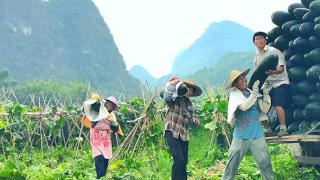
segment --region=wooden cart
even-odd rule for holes
[[[266,139],[267,143],[282,144],[289,144],[289,147],[293,154],[296,160],[300,163],[305,165],[307,164],[316,165],[318,169],[319,167],[320,169],[320,135],[312,135],[303,134],[299,135],[291,135],[280,137],[274,136],[276,137],[266,137]]]

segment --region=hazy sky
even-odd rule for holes
[[[141,65],[147,69],[154,77],[159,77],[169,73],[175,57],[180,51],[189,47],[206,29],[212,22],[219,22],[223,20],[230,20],[241,24],[254,31],[262,30],[267,32],[275,26],[271,20],[271,14],[276,11],[287,11],[288,6],[293,3],[300,2],[300,0],[231,0],[233,1],[215,0],[93,0],[108,25],[121,54],[122,54],[128,70],[134,65]]]

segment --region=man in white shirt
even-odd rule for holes
[[[253,41],[257,49],[253,62],[254,64],[254,68],[257,68],[261,60],[266,56],[272,53],[278,55],[279,62],[275,70],[269,70],[265,73],[269,75],[265,82],[271,85],[272,89],[270,93],[272,105],[275,107],[280,125],[280,130],[277,136],[283,136],[288,134],[286,126],[286,118],[284,108],[288,102],[290,89],[289,86],[289,80],[287,72],[286,67],[284,56],[281,51],[273,47],[267,45],[267,34],[264,32],[259,31],[259,32],[254,33],[253,37]],[[267,133],[271,131],[270,127],[267,121],[261,121]]]

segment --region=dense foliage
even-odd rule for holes
[[[0,108],[1,117],[0,124],[0,177],[6,179],[95,179],[94,165],[89,144],[87,140],[88,130],[82,126],[79,120],[81,113],[80,104],[67,105],[59,107],[47,107],[46,114],[41,107],[30,107],[12,102],[1,101]],[[164,103],[155,96],[148,99],[136,98],[121,101],[121,107],[117,117],[125,133],[124,137],[114,138],[114,154],[117,158],[113,159],[109,167],[106,179],[169,179],[171,170],[172,160],[162,135],[163,127]],[[232,130],[225,122],[227,102],[224,94],[218,91],[209,91],[203,99],[194,101],[196,109],[196,114],[203,121],[199,128],[191,127],[191,139],[189,147],[189,160],[188,169],[189,179],[220,179],[228,153],[228,142],[225,137],[224,141],[218,141],[218,135],[229,136]],[[320,174],[312,167],[299,166],[288,149],[285,145],[270,145],[269,148],[276,179],[315,179]],[[259,170],[252,156],[246,156],[240,166],[236,179],[261,179]],[[62,112],[60,108],[64,109],[60,117],[58,112]],[[146,118],[140,118],[146,113]],[[136,133],[132,134],[136,127]]]

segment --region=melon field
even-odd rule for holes
[[[22,105],[7,98],[11,95],[5,94],[1,98],[0,111],[1,115],[0,122],[0,179],[95,179],[95,173],[94,164],[88,139],[88,129],[84,127],[80,120],[82,114],[81,101],[70,104],[55,99],[39,101],[39,104]],[[121,137],[113,136],[114,156],[108,168],[106,179],[170,179],[172,160],[163,136],[163,120],[166,108],[163,100],[155,94],[149,97],[128,99],[121,101],[121,107],[117,115],[118,121],[121,125],[125,135]],[[188,175],[189,179],[220,179],[227,159],[232,129],[225,123],[227,102],[224,92],[220,91],[208,91],[203,98],[194,100],[196,111],[196,116],[202,120],[199,128],[190,127],[191,139],[189,146],[189,154]],[[298,164],[286,145],[270,145],[269,149],[272,159],[272,164],[276,179],[317,179],[320,174],[314,166],[303,166]],[[248,154],[241,163],[236,179],[261,179],[259,169],[253,157]]]

